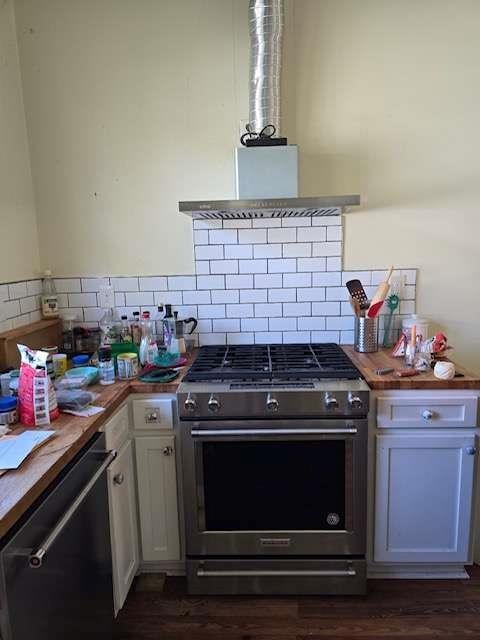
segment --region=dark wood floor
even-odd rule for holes
[[[357,638],[376,640],[399,637],[420,640],[432,638],[461,638],[480,639],[480,567],[471,570],[471,580],[408,581],[402,580],[369,580],[369,594],[364,597],[253,597],[248,596],[194,597],[186,595],[185,580],[181,578],[167,578],[163,592],[147,585],[147,590],[133,589],[117,621],[115,639],[120,640],[314,640]]]

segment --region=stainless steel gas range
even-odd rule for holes
[[[358,371],[340,347],[334,344],[300,344],[295,345],[210,346],[201,348],[197,358],[178,390],[179,413],[182,437],[183,477],[188,587],[191,594],[229,593],[302,594],[357,594],[365,592],[367,425],[369,390]]]

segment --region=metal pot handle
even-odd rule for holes
[[[193,324],[192,328],[191,329],[188,333],[188,335],[191,335],[195,330],[198,324],[198,322],[196,318],[190,317],[190,318],[183,320],[184,324],[188,325],[189,324]]]

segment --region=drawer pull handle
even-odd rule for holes
[[[174,451],[173,447],[169,446],[168,446],[163,449],[163,454],[164,456],[168,456],[172,455]]]
[[[123,484],[125,478],[123,473],[117,473],[113,478],[113,480],[114,484],[119,485]]]
[[[423,411],[422,416],[424,421],[429,421],[433,419],[434,415],[434,414],[431,410],[427,409],[428,410]]]
[[[475,455],[477,452],[477,448],[472,446],[467,448],[467,453],[470,455]]]
[[[146,422],[149,423],[153,423],[158,421],[158,415],[156,412],[146,413]]]

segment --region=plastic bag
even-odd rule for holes
[[[95,394],[87,391],[76,389],[78,390],[57,390],[57,399],[60,410],[80,411],[89,405],[95,397]]]
[[[47,372],[46,362],[48,357],[48,353],[29,349],[26,345],[17,345],[21,355],[21,362],[18,393],[20,422],[29,426],[41,426],[48,425],[59,416],[59,411],[55,391]]]

